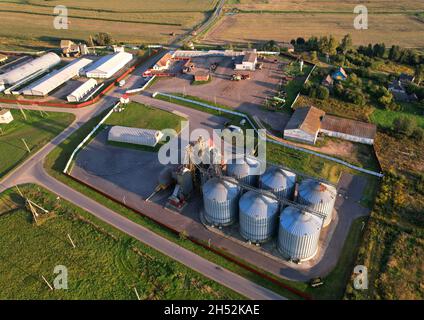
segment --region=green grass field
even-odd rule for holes
[[[15,190],[9,190],[0,196],[0,245],[2,249],[0,255],[0,269],[2,273],[0,280],[0,299],[136,299],[135,288],[143,299],[240,299],[240,295],[202,276],[182,265],[116,230],[110,231],[105,229],[88,213],[45,191],[34,185],[26,185],[20,188],[24,194],[51,211],[54,216],[37,225],[33,223],[31,213],[24,209]],[[53,272],[55,265],[65,265],[68,270],[68,290],[57,290],[51,291],[40,276],[44,276],[52,285],[56,276]],[[76,245],[74,249],[67,237],[68,233]],[[12,209],[6,213],[7,208]]]
[[[25,111],[26,120],[20,110],[11,110],[14,121],[6,125],[0,125],[0,158],[0,178],[18,165],[23,161],[31,154],[35,152],[70,125],[74,119],[74,115],[67,113],[41,113],[37,111]],[[22,140],[24,138],[31,152],[29,154]]]

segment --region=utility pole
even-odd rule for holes
[[[21,139],[25,146],[29,154],[31,151],[28,146],[24,138]]]

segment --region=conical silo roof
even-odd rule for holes
[[[281,214],[280,219],[280,224],[282,228],[291,234],[297,236],[301,237],[306,236],[313,235],[320,231],[322,223],[322,220],[318,217],[306,211],[301,210],[292,206],[289,206],[284,209]]]
[[[270,167],[260,178],[262,188],[263,187],[272,190],[290,189],[295,185],[296,179],[296,174],[278,167]]]
[[[264,218],[273,216],[277,213],[279,205],[278,201],[269,196],[253,191],[247,191],[241,198],[239,204],[240,212],[255,218]]]
[[[205,198],[219,202],[224,202],[228,200],[228,199],[232,199],[238,196],[239,192],[239,188],[236,181],[232,182],[227,181],[216,178],[212,178],[206,182],[203,186],[203,193]]]
[[[319,181],[312,179],[306,179],[301,182],[298,192],[300,198],[312,204],[329,203],[335,200],[337,195],[337,191],[334,187]]]

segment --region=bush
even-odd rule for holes
[[[414,120],[408,117],[404,116],[400,116],[400,117],[394,119],[393,122],[393,129],[395,133],[399,133],[407,136],[411,136],[416,129],[416,124]]]
[[[424,129],[423,129],[419,127],[415,128],[412,134],[413,138],[419,142],[420,142],[424,141]]]
[[[329,98],[330,93],[328,89],[324,85],[323,87],[322,85],[317,88],[317,97],[321,100],[325,100]]]

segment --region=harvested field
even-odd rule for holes
[[[290,13],[284,14],[262,13],[250,13],[227,16],[206,36],[204,42],[221,44],[229,42],[233,43],[266,41],[272,39],[278,41],[289,41],[294,38],[316,36],[332,34],[339,38],[350,32],[355,44],[367,44],[371,42],[384,42],[388,45],[396,44],[406,47],[424,47],[424,38],[419,36],[424,32],[424,24],[412,16],[401,14],[381,14],[369,16],[369,30],[355,30],[352,25],[356,14],[320,14]]]
[[[231,8],[235,7],[241,10],[252,11],[260,10],[285,11],[314,11],[327,12],[331,11],[344,12],[352,12],[354,7],[360,4],[365,4],[370,12],[386,12],[407,11],[424,10],[424,3],[420,0],[404,0],[400,1],[394,0],[370,0],[366,1],[350,0],[346,0],[342,1],[338,0],[302,0],[292,1],[270,0],[228,0],[226,6]]]

